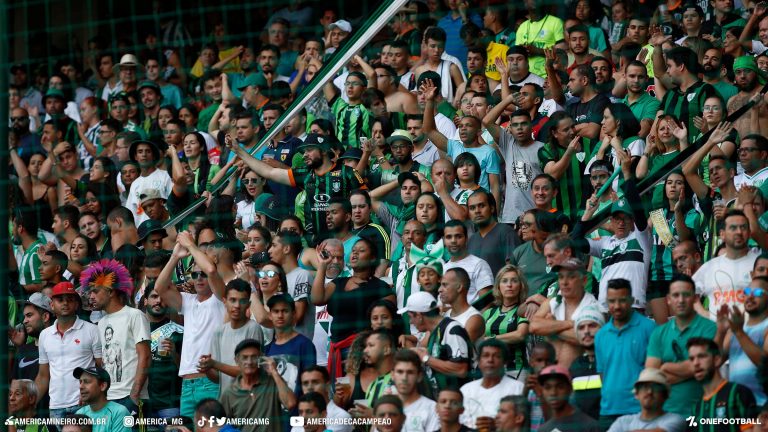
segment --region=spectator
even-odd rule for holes
[[[160,197],[167,200],[171,189],[171,179],[166,170],[158,169],[157,166],[161,158],[162,153],[157,144],[151,141],[140,141],[132,142],[130,149],[130,158],[139,164],[141,171],[140,176],[131,184],[131,188],[126,203],[126,207],[130,209],[134,216],[134,221],[137,225],[149,218],[145,211],[141,208],[141,201],[140,194],[146,190],[151,189],[157,189],[160,193]]]
[[[280,426],[283,421],[283,407],[290,411],[296,407],[296,397],[280,375],[275,360],[270,357],[263,357],[263,364],[258,364],[262,355],[260,343],[254,339],[245,339],[238,344],[235,350],[235,356],[240,372],[238,376],[224,392],[220,400],[226,413],[226,417],[245,418],[270,418],[270,431],[282,430]],[[253,432],[259,429],[255,424],[243,427],[243,432]],[[260,387],[259,391],[253,391],[256,384]]]
[[[655,323],[632,309],[632,287],[630,281],[623,279],[613,279],[608,282],[606,300],[611,318],[595,337],[595,355],[598,370],[604,380],[602,387],[599,423],[602,429],[607,429],[619,416],[632,414],[637,411],[638,406],[626,397],[633,391],[629,384],[635,381],[644,367],[650,337],[655,328]]]
[[[232,353],[239,342],[245,339],[265,340],[261,327],[255,320],[249,319],[248,314],[250,305],[251,289],[248,283],[240,279],[234,279],[227,284],[225,292],[225,303],[229,322],[220,325],[216,328],[211,340],[210,354],[205,354],[200,357],[198,368],[213,382],[219,382],[220,397],[224,392],[235,379],[239,370]]]
[[[569,372],[573,378],[573,404],[581,411],[593,418],[600,418],[601,393],[603,388],[602,377],[598,373],[595,349],[595,337],[605,324],[605,319],[597,307],[592,306],[583,309],[574,318],[574,323],[577,341],[584,351],[582,355],[575,359],[569,368]]]
[[[89,299],[94,311],[103,311],[104,315],[98,322],[100,338],[104,354],[103,365],[111,380],[108,390],[108,399],[126,407],[130,413],[140,413],[141,399],[148,400],[147,379],[151,360],[150,345],[150,325],[145,315],[138,310],[128,305],[132,303],[130,298],[133,288],[133,282],[126,268],[117,261],[101,260],[90,265],[81,275],[81,286],[89,288]]]
[[[38,238],[38,228],[36,218],[32,216],[31,212],[16,209],[14,213],[12,230],[14,243],[21,244],[24,250],[24,254],[19,261],[19,285],[28,293],[34,293],[42,290],[43,286],[40,272],[41,258],[37,250],[43,245]]]
[[[395,358],[396,341],[386,329],[374,329],[367,338],[365,343],[365,347],[363,352],[364,360],[375,369],[377,376],[375,380],[369,385],[366,394],[366,399],[369,406],[380,396],[392,391],[395,384],[393,377],[393,370]]]
[[[117,402],[108,400],[107,393],[111,385],[111,378],[108,372],[100,367],[83,368],[79,367],[73,371],[73,376],[79,380],[80,396],[84,406],[78,410],[76,414],[87,415],[93,422],[95,432],[117,431],[124,432],[131,431],[129,427],[125,426],[125,418],[132,415],[125,406]]]
[[[387,420],[380,420],[382,424],[376,428],[382,432],[402,432],[406,421],[406,416],[403,409],[403,404],[400,398],[394,395],[384,395],[375,402],[373,409],[373,414],[376,419],[389,419]]]
[[[318,419],[327,418],[327,413],[326,408],[327,404],[323,396],[316,392],[303,393],[302,396],[298,398],[298,412],[299,416],[303,417],[304,421],[308,419],[314,418]],[[304,427],[293,426],[290,431],[297,432],[320,432],[324,430],[322,425],[319,424],[310,426],[309,424],[305,424]]]
[[[33,419],[37,417],[37,411],[36,409],[39,397],[37,388],[33,380],[25,379],[15,379],[10,382],[8,400],[8,411],[11,416],[7,425],[9,432],[13,432],[26,431],[25,427],[21,427],[13,422],[13,416],[17,419]],[[49,432],[47,426],[43,425],[37,429],[41,432]]]
[[[77,314],[81,304],[80,296],[71,283],[63,282],[54,287],[51,295],[56,321],[40,333],[39,342],[39,371],[35,381],[39,394],[48,394],[50,398],[50,418],[62,418],[66,415],[75,413],[79,407],[79,393],[72,372],[79,367],[88,368],[102,365],[102,345],[97,326],[80,319]],[[71,348],[61,349],[62,343]],[[74,340],[79,340],[80,344],[75,344]]]
[[[690,408],[702,397],[702,392],[700,387],[694,380],[693,368],[682,347],[689,339],[699,337],[714,338],[716,331],[716,324],[701,316],[694,309],[694,305],[698,300],[694,281],[688,276],[678,275],[671,281],[669,294],[667,298],[674,315],[668,322],[654,330],[649,341],[647,356],[645,363],[646,368],[660,369],[665,375],[667,381],[671,386],[669,397],[664,405],[664,410],[682,416],[688,416],[691,412]]]
[[[622,100],[630,109],[638,122],[640,122],[640,129],[638,136],[643,139],[648,136],[655,119],[656,114],[659,109],[659,101],[645,91],[648,83],[648,76],[646,67],[641,61],[633,60],[625,68],[625,77],[627,89],[627,96]]]
[[[669,432],[681,432],[685,430],[685,420],[678,415],[664,411],[663,405],[669,395],[670,387],[664,374],[659,369],[644,369],[639,376],[634,384],[633,393],[640,403],[641,409],[640,413],[622,416],[615,421],[607,431],[612,432],[625,432],[644,429],[657,428]]]
[[[313,365],[303,371],[300,377],[303,395],[313,392],[320,394],[326,402],[326,417],[329,419],[347,419],[351,418],[350,414],[335,404],[334,400],[329,400],[331,387],[329,382],[330,378],[327,368],[317,365]],[[351,425],[333,424],[327,428],[335,432],[351,432],[353,428]]]
[[[505,396],[500,402],[498,411],[495,418],[495,427],[498,432],[520,432],[527,429],[530,418],[528,411],[528,402],[524,396]]]
[[[23,330],[20,335],[25,336],[23,343],[16,349],[11,376],[15,379],[26,379],[34,381],[39,371],[39,338],[43,330],[51,326],[55,318],[50,297],[41,293],[33,293],[23,304]],[[40,403],[45,402],[46,407],[48,402],[46,394],[39,394],[36,402]],[[33,339],[29,343],[29,338]]]
[[[724,418],[752,418],[757,410],[754,396],[749,388],[737,383],[727,381],[720,373],[718,367],[721,363],[720,349],[713,340],[700,337],[688,339],[686,343],[689,359],[691,363],[695,380],[703,387],[703,394],[708,396],[698,400],[695,407],[691,412],[698,416],[702,416],[716,406],[723,414]],[[705,425],[701,424],[700,430],[710,429]]]
[[[538,377],[538,381],[542,387],[542,393],[546,400],[549,407],[552,411],[552,417],[537,430],[543,432],[549,432],[555,429],[562,431],[600,431],[599,425],[595,420],[576,409],[569,401],[572,390],[571,378],[566,368],[557,365],[547,367],[541,371]]]
[[[427,379],[434,393],[448,385],[460,385],[468,382],[467,376],[470,369],[472,356],[472,346],[465,330],[455,321],[447,317],[440,317],[437,301],[431,294],[424,292],[419,292],[411,295],[408,299],[404,308],[398,310],[399,315],[407,312],[411,323],[421,332],[429,331],[430,335],[426,347],[415,347],[411,349],[417,353],[425,367]]]
[[[490,267],[486,261],[474,255],[470,254],[467,248],[467,238],[468,231],[464,223],[456,220],[447,222],[444,231],[444,238],[445,246],[451,259],[444,264],[444,273],[454,268],[469,269],[468,273],[470,281],[470,285],[467,289],[466,296],[467,302],[470,304],[481,298],[491,290],[493,285],[493,273]]]
[[[308,298],[313,282],[312,274],[307,270],[299,266],[298,256],[303,253],[301,247],[301,238],[293,232],[281,230],[273,237],[268,252],[272,261],[280,265],[285,273],[287,293],[291,296],[294,302],[293,323],[300,334],[310,338],[314,335],[315,320],[315,307],[309,304]],[[275,277],[266,272],[265,277]]]
[[[469,274],[461,267],[456,267],[445,270],[438,292],[440,301],[443,305],[448,308],[444,315],[456,321],[466,330],[471,342],[475,342],[482,335],[485,325],[483,318],[479,311],[468,303],[467,298],[467,293],[471,282]]]
[[[467,202],[470,217],[478,231],[469,237],[467,248],[469,253],[487,262],[491,270],[492,274],[496,274],[506,263],[505,259],[520,244],[520,240],[515,231],[507,224],[498,222],[498,207],[493,195],[481,189],[472,194]]]
[[[227,413],[222,403],[215,399],[208,398],[200,401],[195,405],[194,415],[195,423],[197,426],[196,431],[203,432],[240,432],[228,423],[221,426],[214,419],[227,417]]]
[[[487,339],[478,346],[478,367],[483,377],[463,385],[460,389],[467,406],[461,418],[462,424],[471,429],[492,429],[495,421],[495,411],[504,397],[512,395],[522,395],[524,387],[523,383],[505,375],[505,368],[510,354],[504,342],[492,339]]]

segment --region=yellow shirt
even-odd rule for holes
[[[494,42],[490,42],[487,48],[487,59],[485,71],[486,77],[497,81],[501,81],[501,74],[496,70],[495,59],[500,58],[506,63],[506,55],[509,47],[507,45]]]
[[[515,44],[518,45],[526,45],[530,44],[538,48],[549,48],[555,45],[559,41],[564,39],[564,25],[561,19],[550,15],[547,15],[538,21],[532,22],[529,20],[524,21],[517,30]],[[542,77],[546,76],[545,63],[545,58],[542,56],[531,56],[529,59],[529,71]]]

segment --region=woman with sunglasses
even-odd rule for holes
[[[369,321],[366,313],[368,305],[380,299],[385,299],[395,303],[397,299],[388,284],[373,275],[379,263],[376,246],[369,239],[361,238],[354,244],[349,259],[349,266],[352,270],[351,277],[339,277],[326,284],[325,277],[328,266],[332,260],[330,256],[322,253],[318,254],[318,268],[311,291],[311,303],[317,306],[327,305],[328,312],[333,318],[331,325],[331,342],[328,363],[332,381],[337,377],[343,376],[343,362],[357,333],[366,328]]]
[[[271,261],[261,266],[261,267],[256,273],[257,278],[256,285],[256,290],[253,290],[251,296],[251,307],[250,311],[253,318],[261,325],[265,340],[272,340],[274,333],[273,325],[269,313],[269,308],[266,306],[269,298],[277,294],[287,292],[287,281],[285,273],[282,267],[276,263]]]
[[[254,225],[256,219],[255,215],[257,206],[258,197],[264,194],[264,189],[267,181],[251,170],[245,170],[240,179],[241,186],[238,195],[236,220],[238,225],[242,226],[243,229],[247,229]]]
[[[182,165],[186,164],[191,172],[194,176],[194,180],[191,186],[191,191],[194,197],[200,197],[212,184],[212,180],[220,170],[220,166],[211,164],[208,157],[208,152],[205,139],[199,132],[188,132],[183,139],[183,149],[184,155],[181,161]]]

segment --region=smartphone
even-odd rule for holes
[[[361,136],[359,139],[360,148],[364,148],[367,144],[369,140],[369,138],[364,136]]]

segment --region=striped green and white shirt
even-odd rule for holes
[[[606,297],[608,281],[617,278],[622,278],[631,281],[632,286],[633,308],[640,309],[646,309],[646,293],[650,260],[651,241],[650,226],[643,231],[635,229],[625,238],[619,239],[614,236],[600,238],[596,240],[588,239],[590,247],[590,255],[601,258],[603,266],[599,289],[598,300],[600,304],[601,311],[607,311]]]
[[[41,264],[41,260],[38,255],[37,252],[42,243],[37,239],[24,253],[20,262],[19,269],[19,284],[23,286],[31,284],[38,284],[42,282],[39,268]]]
[[[333,102],[331,106],[331,110],[336,120],[336,134],[339,141],[343,144],[345,148],[360,148],[359,137],[363,136],[370,137],[372,124],[374,119],[373,114],[361,104],[355,105],[351,105],[338,96]]]

